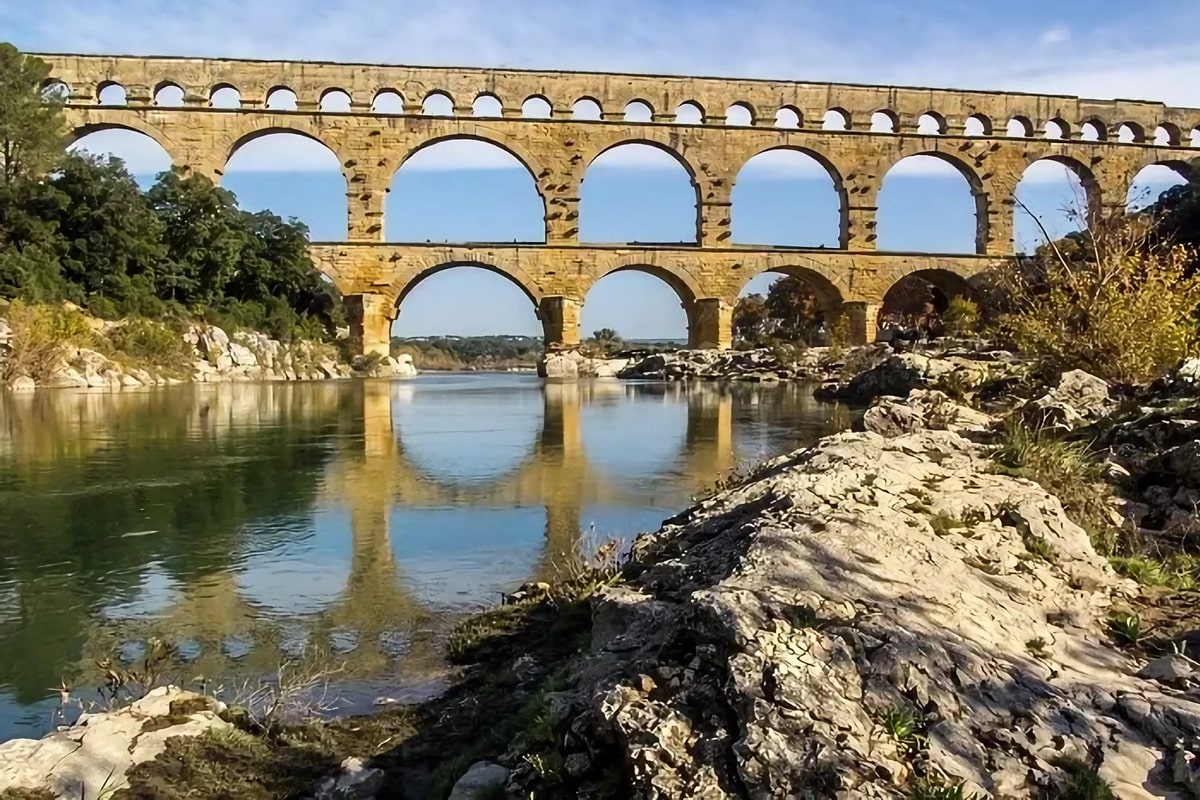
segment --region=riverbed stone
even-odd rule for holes
[[[1104,380],[1082,370],[1072,370],[1062,374],[1057,383],[1043,394],[1027,403],[1021,411],[1025,421],[1036,428],[1052,427],[1071,430],[1106,417],[1115,410],[1117,403],[1111,396],[1109,386]]]
[[[566,354],[549,354],[540,361],[538,367],[539,376],[549,379],[558,380],[566,380],[579,378],[579,360]]]
[[[30,376],[18,375],[11,378],[8,383],[9,389],[14,392],[29,392],[36,390],[36,384]]]
[[[507,783],[510,773],[508,769],[498,764],[487,762],[477,762],[471,766],[465,774],[455,783],[448,800],[479,800],[486,797],[498,787]]]
[[[318,783],[313,792],[313,800],[371,800],[383,786],[385,775],[381,769],[367,767],[361,758],[351,757],[341,761],[340,769],[336,774],[328,776]]]
[[[227,729],[232,726],[217,716],[218,711],[211,699],[173,687],[163,687],[152,691],[146,697],[121,710],[82,716],[75,725],[55,731],[39,740],[16,739],[0,744],[0,793],[7,789],[48,790],[57,797],[80,800],[107,796],[125,785],[125,777],[132,766],[155,758],[164,750],[168,738],[194,736],[213,730]],[[195,702],[197,710],[186,714],[172,715],[172,704],[182,700]]]

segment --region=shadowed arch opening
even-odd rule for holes
[[[1181,133],[1179,128],[1173,124],[1169,123],[1163,123],[1155,128],[1154,144],[1158,146],[1166,147],[1177,146],[1181,143]]]
[[[1028,118],[1021,116],[1015,116],[1008,121],[1006,129],[1006,136],[1014,138],[1028,138],[1033,136],[1033,126],[1031,122]]]
[[[544,97],[539,95],[535,95],[527,98],[522,105],[521,114],[523,118],[534,119],[550,119],[553,115],[553,109],[551,103]]]
[[[542,336],[542,328],[537,316],[537,298],[534,286],[528,276],[508,271],[503,266],[480,261],[456,261],[437,265],[421,271],[402,287],[397,300],[398,314],[392,326],[393,336],[406,337],[431,336],[482,336],[491,335]]]
[[[1134,212],[1139,211],[1157,202],[1163,193],[1177,186],[1186,184],[1197,177],[1186,163],[1180,160],[1147,165],[1136,174],[1131,182],[1127,192],[1127,211]]]
[[[1132,122],[1125,122],[1120,125],[1117,132],[1117,141],[1120,143],[1139,143],[1145,141],[1145,130],[1139,125]]]
[[[942,135],[946,133],[947,128],[945,119],[941,115],[934,112],[926,112],[919,117],[917,131],[921,135]]]
[[[777,110],[775,117],[775,127],[785,129],[800,129],[802,122],[802,115],[796,108],[789,106],[784,106]]]
[[[699,235],[699,193],[691,172],[679,155],[659,144],[647,142],[625,142],[605,150],[588,165],[580,188],[579,241],[597,243],[697,243]]]
[[[1083,122],[1080,128],[1080,137],[1082,141],[1104,141],[1107,137],[1107,132],[1106,127],[1102,121],[1092,119]]]
[[[815,346],[826,344],[830,326],[841,311],[843,299],[839,289],[823,275],[809,268],[798,266],[782,266],[758,274],[748,281],[741,290],[733,315],[734,342],[750,346],[762,346],[774,341],[802,342]]]
[[[982,114],[973,114],[967,118],[965,123],[964,132],[966,136],[991,136],[993,133],[993,127],[990,118]]]
[[[515,154],[496,143],[478,137],[455,137],[426,143],[408,156],[393,175],[385,205],[385,239],[396,242],[505,242],[543,243],[546,237],[545,207],[531,168]]]
[[[155,106],[166,107],[181,107],[184,105],[185,93],[183,88],[178,85],[171,82],[163,82],[158,85],[154,92],[153,102]]]
[[[404,113],[404,105],[402,95],[397,91],[393,89],[382,89],[376,93],[372,101],[371,112],[378,115],[400,115]]]
[[[676,108],[675,115],[675,122],[678,124],[699,125],[704,123],[704,113],[701,107],[696,103],[692,101],[685,101]]]
[[[1044,138],[1055,140],[1064,140],[1070,138],[1070,129],[1068,124],[1062,119],[1051,119],[1046,122],[1043,132]]]
[[[67,148],[69,152],[83,153],[104,158],[112,157],[120,159],[142,189],[146,189],[153,185],[159,174],[172,169],[172,158],[162,145],[148,134],[125,127],[114,126],[90,126],[76,130],[73,134],[73,140]]]
[[[1054,240],[1087,227],[1089,210],[1098,199],[1094,178],[1084,166],[1070,159],[1057,157],[1038,160],[1025,169],[1015,191],[1014,216],[1014,231],[1015,249],[1017,253],[1032,253],[1050,237]]]
[[[326,145],[308,135],[285,129],[268,129],[244,138],[235,144],[226,163],[221,184],[236,195],[241,208],[253,212],[267,210],[284,218],[294,218],[306,224],[314,241],[339,241],[347,239],[347,184],[338,158]]]
[[[295,92],[289,88],[285,87],[276,87],[269,91],[266,98],[265,107],[270,110],[293,111],[298,110],[298,101]]]
[[[873,113],[871,120],[871,124],[870,131],[875,132],[892,133],[896,132],[898,126],[897,119],[892,112],[885,110],[881,110]]]
[[[594,99],[585,97],[578,100],[572,105],[572,118],[576,120],[589,121],[598,121],[602,119],[602,109],[599,103]]]
[[[877,247],[881,250],[938,253],[982,253],[986,247],[986,198],[980,190],[978,178],[961,163],[942,155],[920,154],[905,158],[893,165],[884,177],[877,203]]]
[[[844,131],[849,130],[850,124],[850,117],[848,112],[843,109],[838,108],[834,108],[826,111],[823,118],[822,129],[832,131]]]
[[[687,344],[689,331],[689,315],[694,307],[695,295],[687,279],[667,269],[651,265],[627,265],[611,270],[592,284],[586,295],[580,313],[580,339],[587,340],[605,328],[615,331],[622,340],[645,343],[655,342]]]
[[[838,248],[841,237],[841,219],[845,203],[840,178],[833,166],[814,153],[798,149],[778,148],[759,153],[747,161],[736,177],[731,196],[731,238],[734,243],[785,246]]]
[[[127,93],[124,86],[115,82],[103,82],[98,86],[97,93],[97,101],[99,105],[106,106],[123,106],[127,105]]]
[[[239,91],[236,87],[226,84],[220,84],[212,88],[209,99],[209,106],[215,108],[236,109],[241,107],[241,96]]]
[[[350,94],[344,90],[336,88],[329,89],[322,93],[319,103],[319,108],[321,112],[330,113],[349,113],[352,108],[352,100]]]
[[[70,88],[63,80],[51,79],[44,82],[41,89],[41,97],[44,102],[50,102],[65,103],[69,101],[70,95]]]
[[[948,270],[931,269],[914,271],[898,281],[889,288],[882,302],[877,323],[883,339],[898,338],[920,338],[942,335],[942,317],[952,299],[961,296],[973,296],[967,280]]]

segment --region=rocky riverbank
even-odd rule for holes
[[[230,334],[215,325],[196,323],[179,328],[144,320],[104,321],[67,306],[15,325],[0,316],[0,375],[12,391],[29,391],[39,387],[113,389],[169,385],[190,382],[281,381],[346,379],[356,375],[376,377],[408,377],[417,374],[410,355],[347,362],[336,347],[328,343],[302,340],[285,342],[257,332],[241,331]]]

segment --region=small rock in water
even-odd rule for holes
[[[314,788],[314,800],[370,800],[382,787],[384,779],[383,771],[376,768],[367,768],[361,758],[351,757],[342,761],[340,773],[326,777]]]

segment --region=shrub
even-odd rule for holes
[[[1135,220],[1112,220],[1096,224],[1097,232],[1080,234],[1072,239],[1044,247],[1032,264],[1011,264],[1004,274],[1010,310],[997,318],[995,335],[1041,361],[1044,368],[1055,373],[1080,368],[1110,380],[1138,382],[1155,378],[1198,348],[1195,313],[1200,304],[1200,275],[1189,270],[1194,255],[1182,246],[1152,242],[1145,225]]]
[[[962,297],[954,297],[941,317],[945,331],[950,336],[964,336],[976,333],[980,327],[981,315],[979,306],[972,300]]]
[[[166,366],[178,363],[186,354],[182,337],[175,331],[165,325],[147,320],[134,318],[114,329],[109,338],[117,352],[137,361],[160,366]]]
[[[21,300],[14,300],[7,311],[10,328],[9,355],[4,377],[27,376],[38,382],[48,379],[59,363],[64,348],[69,345],[85,345],[93,343],[93,335],[85,316],[70,306],[28,304]]]

